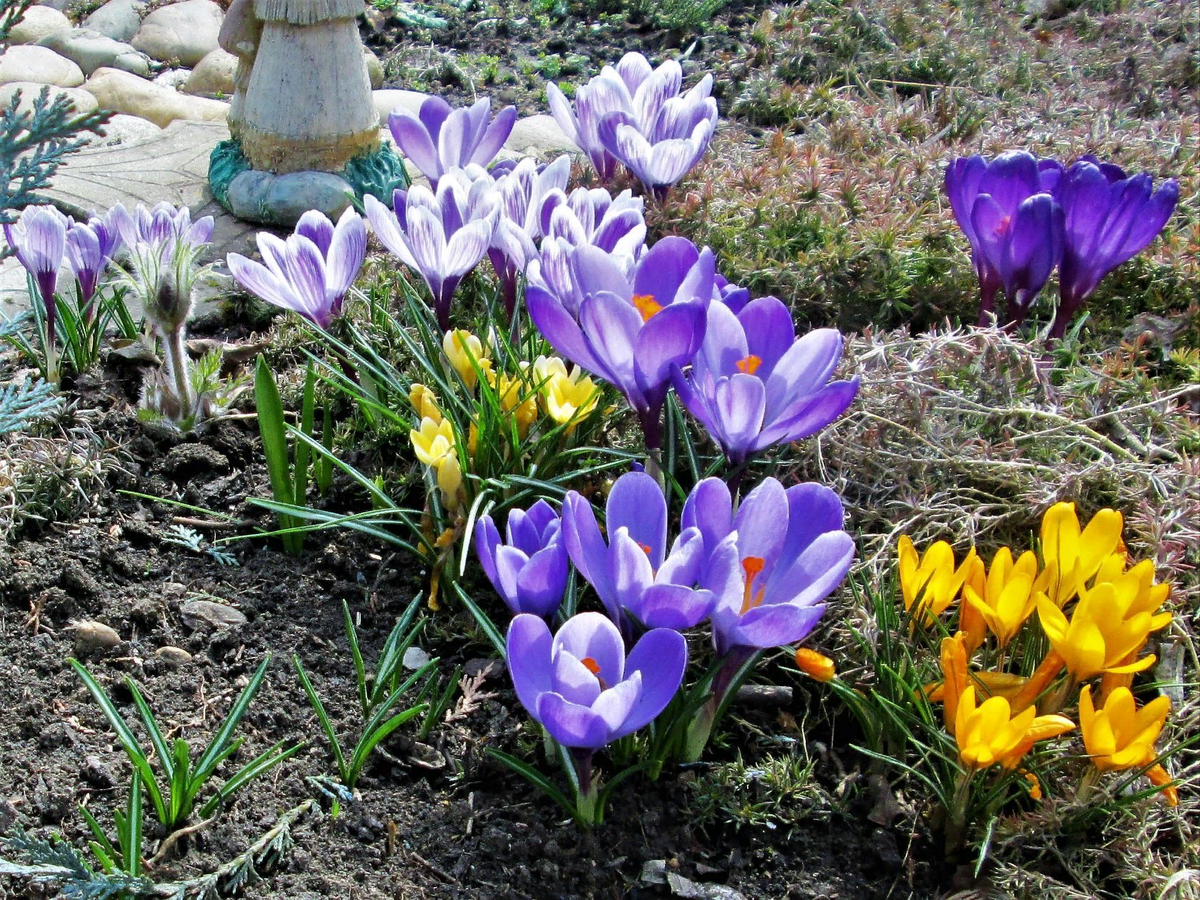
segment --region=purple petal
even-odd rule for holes
[[[662,564],[665,552],[667,521],[667,511],[666,500],[660,487],[653,477],[643,472],[628,472],[616,480],[609,494],[606,507],[606,525],[610,534],[620,527],[628,528],[630,537],[638,544],[649,548],[647,553],[652,569],[657,570]]]
[[[330,248],[334,235],[334,226],[330,219],[318,210],[309,210],[301,216],[294,229],[295,233],[300,234],[313,242],[321,252],[323,256],[328,257]],[[353,214],[352,210],[348,208],[345,213]]]
[[[481,141],[475,149],[470,158],[470,162],[485,166],[492,161],[509,137],[517,119],[517,109],[513,106],[507,106],[500,112],[488,127]]]
[[[537,702],[538,697],[552,688],[552,638],[548,627],[542,619],[534,615],[521,614],[514,617],[508,628],[506,639],[506,659],[517,696],[527,711],[539,722]]]
[[[606,684],[612,685],[626,678],[624,644],[617,626],[607,617],[597,612],[584,612],[571,617],[558,631],[554,639],[555,647],[566,651],[579,660],[592,659],[598,668],[592,671]]]
[[[615,739],[637,730],[652,721],[668,704],[679,688],[687,662],[687,649],[685,640],[678,632],[667,629],[654,629],[642,636],[629,655],[626,666],[627,673],[640,672],[642,677],[642,689],[637,703],[620,731],[611,736]]]
[[[570,703],[556,693],[546,693],[539,696],[535,718],[542,723],[553,738],[568,748],[598,750],[608,743],[609,733],[605,720],[589,708]]]

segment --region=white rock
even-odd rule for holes
[[[418,114],[422,102],[426,99],[427,95],[419,92],[399,89],[373,90],[373,99],[376,109],[380,116],[380,127],[386,127],[388,117],[395,109],[400,108],[414,115]]]
[[[205,96],[222,95],[231,96],[236,88],[234,80],[238,64],[238,57],[219,48],[207,54],[193,69],[182,88],[185,93]]]
[[[578,149],[562,130],[550,115],[540,114],[518,119],[504,147],[510,150],[525,154],[540,156],[553,153],[573,152]]]
[[[144,77],[149,76],[149,59],[128,44],[115,40],[95,31],[81,28],[53,34],[42,39],[40,43],[79,65],[85,76],[89,76],[97,69],[103,67],[117,68]]]
[[[31,112],[35,102],[46,85],[33,82],[11,82],[0,87],[0,108],[7,108],[12,103],[13,95],[19,91],[21,95],[19,108],[21,112]],[[61,88],[51,87],[51,103],[57,95],[64,95],[68,97],[76,114],[86,114],[98,108],[98,103],[95,97],[87,91],[79,88]]]
[[[45,47],[35,46],[12,46],[0,55],[0,84],[22,81],[56,85],[64,87],[77,87],[84,83],[83,72],[78,65]]]
[[[116,114],[104,126],[104,137],[91,136],[89,142],[91,146],[101,147],[134,144],[150,140],[162,134],[162,128],[146,119],[137,116],[125,114]]]
[[[384,74],[383,66],[379,58],[371,49],[364,47],[364,57],[367,68],[369,82],[372,90],[378,90],[383,86]]]
[[[214,100],[184,95],[123,71],[102,67],[94,73],[84,87],[96,97],[102,107],[144,118],[163,128],[176,119],[188,119],[206,121],[225,121],[229,104]]]
[[[180,90],[187,80],[190,75],[191,70],[184,68],[170,68],[160,72],[152,79],[155,84],[175,90]]]
[[[86,18],[83,23],[84,27],[98,32],[118,41],[127,42],[133,38],[139,27],[148,5],[140,0],[107,0],[109,1]]]
[[[34,44],[46,36],[62,31],[70,30],[72,26],[70,19],[62,12],[47,6],[32,6],[26,12],[22,20],[11,29],[8,40],[11,45]]]
[[[146,16],[132,41],[134,47],[155,59],[188,67],[195,66],[205,55],[218,47],[218,34],[224,14],[219,5],[211,0],[184,0],[178,3],[159,7]]]

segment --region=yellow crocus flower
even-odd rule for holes
[[[1124,674],[1141,671],[1155,663],[1153,655],[1131,662],[1145,643],[1150,633],[1166,626],[1171,620],[1171,613],[1152,613],[1143,609],[1135,609],[1134,604],[1139,598],[1137,580],[1115,583],[1107,582],[1080,589],[1080,597],[1070,619],[1043,592],[1037,595],[1037,608],[1043,629],[1054,651],[1059,655],[1075,682],[1085,681],[1101,673]]]
[[[477,383],[477,371],[491,372],[491,361],[480,338],[465,329],[447,331],[443,339],[443,350],[449,362],[462,379],[468,390],[473,390]]]
[[[414,383],[410,386],[409,399],[411,404],[419,419],[430,418],[436,423],[440,423],[443,417],[436,401],[436,396],[432,390],[422,383]]]
[[[503,411],[513,415],[517,423],[520,437],[524,438],[535,421],[538,413],[536,397],[522,377],[502,373],[498,375],[488,372],[488,381],[495,393]]]
[[[963,615],[969,607],[978,614],[995,636],[1001,649],[1009,643],[1035,608],[1035,597],[1032,590],[1038,568],[1036,556],[1030,551],[1025,552],[1014,562],[1011,550],[1005,546],[997,552],[983,582],[973,584],[969,578],[963,588]]]
[[[450,422],[444,419],[439,422],[428,416],[421,420],[419,429],[410,430],[410,436],[417,459],[425,465],[437,466],[440,460],[455,449],[455,439]]]
[[[1094,766],[1101,771],[1146,767],[1156,756],[1154,745],[1163,727],[1170,708],[1170,699],[1163,694],[1138,710],[1129,688],[1119,687],[1111,692],[1099,711],[1094,708],[1089,685],[1081,690],[1079,708],[1080,726],[1086,750]]]
[[[1100,568],[1121,544],[1123,521],[1121,513],[1108,508],[1099,510],[1081,531],[1074,503],[1057,503],[1043,515],[1041,527],[1041,547],[1044,567],[1035,584],[1035,591],[1043,591],[1059,608],[1063,607]]]
[[[1014,769],[1036,742],[1060,735],[1073,729],[1076,724],[1062,715],[1037,716],[1032,706],[1013,716],[1008,700],[999,696],[993,696],[977,707],[974,687],[968,684],[959,699],[956,716],[955,735],[962,764],[971,769],[983,769],[999,764],[1008,769]]]
[[[568,432],[572,431],[575,424],[595,410],[599,397],[599,390],[590,377],[586,376],[578,366],[573,366],[569,374],[562,358],[539,356],[534,365],[542,405],[547,415],[558,424],[568,426]]]
[[[963,585],[977,558],[974,547],[956,570],[953,550],[948,543],[941,541],[932,544],[921,558],[909,537],[901,534],[898,543],[898,568],[905,609],[910,612],[917,605],[914,617],[926,622],[939,615],[958,597]]]
[[[456,452],[452,450],[441,458],[435,467],[438,483],[443,495],[443,505],[449,510],[453,511],[460,505],[463,480],[462,470]]]

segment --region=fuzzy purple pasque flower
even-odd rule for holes
[[[1065,213],[1050,192],[1061,176],[1061,165],[1051,160],[1040,161],[1025,151],[1007,151],[990,162],[979,155],[952,160],[945,174],[946,186],[954,216],[970,243],[973,261],[981,284],[980,326],[989,324],[998,291],[1003,288],[1009,305],[1004,324],[1019,324],[1063,255]]]
[[[506,527],[507,543],[501,543],[499,532],[489,514],[481,516],[475,526],[475,549],[484,572],[514,614],[527,613],[546,618],[553,616],[562,602],[568,579],[568,556],[561,534],[561,518],[545,500],[540,500],[527,511],[514,509],[509,512]]]
[[[576,90],[574,108],[555,84],[547,83],[547,96],[553,117],[572,141],[588,155],[602,180],[612,179],[617,161],[624,163],[646,186],[660,194],[686,174],[702,156],[712,136],[718,118],[715,100],[711,98],[712,76],[707,75],[684,96],[679,96],[683,72],[677,60],[667,60],[655,70],[641,53],[629,52],[614,66],[605,66],[600,74]]]
[[[365,222],[351,209],[346,209],[336,226],[323,214],[315,210],[308,211],[298,221],[294,233],[284,240],[264,231],[256,236],[263,264],[235,253],[228,254],[227,261],[231,273],[242,287],[269,303],[297,313],[325,330],[341,312],[344,298],[357,275],[365,257],[367,239]]]
[[[110,209],[106,217],[109,227],[117,230],[121,239],[132,254],[143,254],[150,248],[155,248],[162,262],[167,263],[175,254],[175,246],[181,242],[194,249],[211,242],[215,221],[212,216],[205,216],[193,222],[189,208],[185,206],[177,208],[164,201],[151,208],[139,203],[131,214],[120,202]]]
[[[710,249],[699,250],[685,238],[670,237],[660,240],[642,256],[630,281],[616,258],[591,245],[570,248],[557,245],[561,258],[549,252],[549,242],[543,246],[543,261],[533,261],[528,268],[527,302],[532,320],[554,349],[572,362],[619,388],[639,418],[648,448],[657,449],[661,440],[660,412],[669,386],[672,367],[690,364],[703,341],[707,310],[713,296],[714,260]]]
[[[679,688],[687,662],[686,641],[677,631],[656,628],[644,634],[626,657],[624,642],[616,626],[601,613],[583,612],[566,621],[553,637],[544,619],[530,614],[518,614],[509,625],[506,644],[507,662],[519,701],[559,744],[577,751],[592,752],[649,724],[665,708]]]
[[[635,470],[618,477],[609,494],[606,507],[607,543],[601,532],[590,502],[575,491],[568,492],[564,500],[562,533],[565,546],[578,571],[592,585],[608,613],[626,635],[632,634],[629,616],[645,627],[664,627],[680,630],[695,626],[708,615],[717,599],[711,590],[696,587],[706,564],[715,581],[720,575],[722,562],[728,571],[737,565],[732,553],[708,563],[702,534],[696,527],[684,529],[667,554],[667,504],[661,488],[651,475]]]
[[[27,206],[21,213],[16,223],[7,223],[2,226],[7,243],[14,251],[20,263],[34,279],[45,312],[48,344],[53,348],[56,316],[55,295],[59,270],[63,265],[67,248],[67,236],[70,220],[56,208],[46,205]]]
[[[525,270],[529,261],[537,256],[536,242],[543,234],[539,212],[544,198],[548,193],[564,190],[570,175],[570,156],[563,155],[540,169],[532,158],[526,157],[508,172],[495,179],[500,198],[500,214],[487,252],[500,281],[507,314],[511,322],[515,309],[519,277]]]
[[[466,169],[452,169],[440,180],[435,193],[420,185],[393,194],[393,211],[369,194],[365,199],[367,218],[380,241],[404,264],[421,274],[432,294],[439,327],[446,332],[450,329],[449,312],[454,292],[463,277],[480,262],[486,252],[499,217],[501,200],[494,181],[478,165]]]
[[[1060,271],[1060,302],[1048,336],[1053,339],[1062,338],[1069,321],[1108,273],[1144,249],[1163,228],[1173,212],[1179,197],[1178,181],[1169,178],[1154,191],[1151,175],[1144,173],[1130,177],[1118,166],[1099,162],[1094,156],[1084,156],[1068,168],[1058,180],[1053,192],[1065,213],[1065,244]]]
[[[398,108],[388,116],[388,126],[399,148],[429,180],[431,188],[436,189],[439,180],[453,168],[464,168],[472,164],[486,167],[500,150],[511,132],[517,118],[517,109],[513,106],[506,107],[490,122],[490,99],[482,98],[468,108],[454,109],[440,97],[428,96],[422,101],[417,116]]]
[[[843,528],[843,509],[837,493],[816,483],[802,483],[785,489],[774,477],[765,479],[743,498],[735,514],[729,489],[721,479],[711,478],[699,482],[685,502],[680,527],[700,530],[708,556],[700,583],[713,589],[718,599],[710,615],[714,646],[719,657],[751,649],[767,649],[804,640],[824,611],[823,601],[844,579],[854,555],[854,542]],[[731,545],[739,567],[738,577],[729,579],[726,558]]]
[[[818,329],[797,340],[791,316],[785,305],[775,297],[762,297],[748,303],[737,316],[721,301],[710,304],[705,338],[689,373],[673,369],[674,386],[682,403],[702,424],[734,465],[775,444],[799,440],[825,427],[842,413],[855,398],[858,380],[830,382],[841,355],[842,337],[835,329]]]

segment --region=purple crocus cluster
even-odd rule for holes
[[[1003,321],[1012,327],[1021,323],[1055,267],[1059,268],[1060,298],[1048,337],[1061,339],[1070,321],[1106,274],[1144,249],[1162,229],[1178,202],[1178,182],[1169,178],[1155,190],[1148,172],[1130,177],[1119,167],[1086,155],[1067,168],[1053,159],[1039,159],[1024,151],[1008,151],[989,161],[981,156],[954,159],[946,171],[946,186],[954,216],[967,237],[981,288],[980,325],[987,325],[995,313],[995,296],[1003,289],[1009,307]]]
[[[605,66],[600,74],[576,89],[573,106],[555,84],[547,83],[547,97],[553,117],[570,139],[588,156],[602,180],[610,181],[619,162],[627,167],[647,189],[661,197],[699,162],[712,138],[717,120],[717,106],[711,95],[712,75],[706,75],[691,89],[681,96],[682,68],[676,60],[666,60],[655,70],[642,54],[631,51],[614,66]]]

